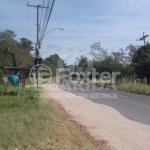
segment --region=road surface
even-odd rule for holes
[[[123,116],[127,118],[140,123],[145,124],[150,126],[150,96],[135,94],[122,91],[118,91],[113,89],[107,89],[86,83],[70,83],[69,80],[65,79],[62,79],[59,84],[59,87],[64,90],[75,94],[91,100],[92,101],[96,103],[103,104],[111,107],[115,109],[120,112]]]

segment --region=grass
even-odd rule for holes
[[[129,92],[134,93],[148,95],[150,95],[150,85],[148,85],[140,83],[135,83],[137,84],[133,83],[117,83],[117,89],[120,90]]]
[[[150,97],[150,85],[139,83],[123,82],[125,83],[119,82],[117,82],[114,87],[118,89],[116,90],[118,90],[134,93],[138,94],[149,95]],[[100,86],[106,88],[113,88],[112,84],[110,82],[109,84],[107,83],[103,84],[105,83],[96,82],[98,83],[92,83],[90,84],[95,84],[96,86]]]
[[[24,96],[17,95],[16,90],[8,85],[0,85],[0,150],[60,150],[97,150],[99,146],[95,144],[95,143],[82,133],[79,129],[76,124],[72,123],[65,112],[61,110],[59,106],[53,100],[39,99],[39,92],[32,88],[27,88],[26,91],[27,94]]]
[[[93,84],[100,87],[108,88],[112,88],[112,84],[110,83],[105,83],[98,81],[95,82],[91,81],[90,84]]]
[[[34,85],[35,84],[36,86],[36,83],[33,83],[29,78],[27,79],[26,80],[26,84],[29,85]],[[54,83],[55,83],[56,77],[52,77],[52,79],[51,79],[49,84]],[[43,82],[42,84],[44,84]]]

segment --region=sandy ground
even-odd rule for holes
[[[89,100],[82,97],[77,96],[74,94],[61,90],[56,84],[52,84],[44,87],[46,93],[41,96],[45,97],[52,98],[62,105],[63,108],[72,116],[73,120],[74,120],[80,124],[84,125],[91,136],[95,138],[97,140],[102,140],[107,141],[108,144],[112,149],[117,150],[150,150],[150,126],[147,126],[130,120],[122,116],[119,112],[112,108],[107,106],[95,103]]]

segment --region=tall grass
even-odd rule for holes
[[[148,85],[140,83],[117,83],[117,89],[120,90],[129,92],[134,93],[148,95],[150,95],[150,85]]]
[[[9,95],[10,96],[14,96],[20,93],[22,91],[17,87],[10,86],[10,84],[8,83],[3,83],[5,84],[0,84],[0,96],[5,96]]]
[[[125,82],[119,82],[115,83],[115,86],[117,89],[118,90],[129,92],[133,93],[146,95],[150,95],[150,85],[145,84],[141,83],[137,83]],[[113,85],[110,83],[103,83],[99,82],[93,83],[91,81],[91,84],[96,84],[94,85],[106,88],[113,88]]]

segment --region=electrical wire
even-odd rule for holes
[[[51,16],[52,10],[54,6],[54,2],[55,2],[55,0],[51,1],[51,7],[46,25],[46,27],[45,27],[44,34],[45,34],[46,28],[47,28],[48,22],[49,22],[50,16]],[[43,37],[42,37],[41,41],[42,41]],[[44,35],[43,36],[44,36]]]
[[[40,33],[40,44],[41,42],[41,38],[43,34],[45,23],[48,16],[48,8],[46,9],[45,7],[45,15],[43,20],[43,24],[41,28],[42,29]],[[49,7],[49,1],[47,1],[47,3],[46,7]]]
[[[41,11],[40,20],[39,28],[40,26],[39,31],[41,30],[41,26],[43,15],[44,8],[43,8],[45,4],[45,0],[43,0]]]
[[[44,8],[41,8],[41,14],[40,21],[40,25],[41,25],[43,14],[43,12]],[[42,6],[44,7],[45,5],[45,0],[43,0]]]
[[[82,40],[95,41],[99,40],[97,41],[129,41],[134,40],[135,42],[135,39],[139,36],[53,36],[52,35],[51,40],[80,40],[78,41]]]
[[[47,3],[47,7],[48,7],[45,11],[45,16],[43,22],[42,29],[40,33],[40,43],[42,43],[43,38],[48,24],[49,22],[50,17],[54,6],[55,0],[48,0]]]
[[[39,34],[41,38],[42,31],[43,33],[43,29],[42,22],[44,24],[46,17],[47,13],[47,9],[46,8],[42,8],[41,13],[40,25],[40,29],[41,29]],[[47,5],[45,5],[46,1],[45,3],[45,0],[44,0],[42,6],[45,7],[49,4],[47,2]],[[43,14],[45,11],[44,19],[41,18],[43,18]]]

